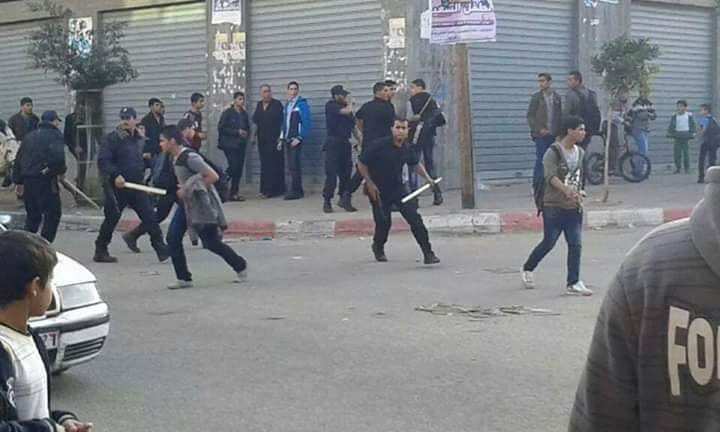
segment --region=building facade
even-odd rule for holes
[[[302,95],[310,100],[315,128],[304,154],[304,172],[309,184],[321,184],[323,169],[321,148],[325,132],[323,108],[332,85],[341,84],[351,91],[356,107],[370,99],[373,82],[391,77],[403,85],[396,101],[397,112],[405,113],[408,82],[417,77],[425,79],[448,116],[449,124],[439,133],[438,168],[452,186],[460,185],[452,62],[449,47],[433,46],[420,37],[420,14],[427,8],[428,0],[243,0],[240,22],[216,24],[214,6],[233,3],[221,0],[193,1],[163,0],[62,0],[79,17],[91,17],[96,30],[112,20],[128,21],[124,44],[141,76],[135,81],[106,88],[103,95],[104,126],[113,128],[120,106],[131,105],[143,113],[151,96],[165,101],[167,121],[175,123],[188,108],[190,94],[197,91],[207,95],[206,115],[209,138],[205,151],[220,160],[215,125],[235,90],[247,91],[249,109],[253,110],[261,83],[272,85],[276,98],[284,100],[287,81],[300,81]],[[536,89],[537,72],[553,73],[556,88],[564,94],[566,72],[576,68],[586,73],[588,85],[602,93],[599,79],[590,73],[590,56],[605,42],[623,34],[650,37],[662,50],[653,96],[659,115],[653,129],[651,154],[656,167],[671,162],[671,146],[664,132],[677,99],[687,99],[693,111],[706,102],[718,104],[718,18],[713,0],[658,0],[653,2],[622,0],[496,0],[497,42],[469,45],[473,143],[477,182],[530,176],[535,155],[524,118],[530,96]],[[18,110],[20,97],[32,96],[38,111],[53,109],[65,114],[71,105],[72,95],[41,72],[28,70],[27,36],[45,17],[30,12],[23,1],[1,1],[0,26],[0,118],[6,119]],[[259,181],[258,149],[251,148],[248,160],[248,181]]]

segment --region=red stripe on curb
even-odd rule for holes
[[[501,214],[501,232],[504,233],[538,231],[542,231],[543,227],[543,222],[541,217],[537,217],[535,213],[508,213],[506,214]]]
[[[664,219],[665,223],[687,218],[691,215],[693,209],[664,209]]]
[[[239,220],[229,222],[227,230],[225,232],[228,236],[235,237],[264,238],[275,238],[275,224],[271,221],[245,221]]]
[[[140,220],[136,220],[132,219],[134,220],[121,220],[118,224],[115,231],[126,232],[131,230],[140,224]]]
[[[375,225],[373,220],[369,219],[353,219],[351,220],[337,220],[335,226],[335,235],[338,236],[367,235],[371,235],[374,233]],[[393,222],[391,232],[405,232],[409,231],[409,227],[403,219],[397,218],[393,218]]]

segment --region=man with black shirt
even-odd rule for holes
[[[392,136],[379,139],[367,145],[363,150],[358,162],[358,169],[366,183],[366,190],[371,202],[375,224],[375,231],[372,248],[375,257],[378,262],[386,262],[387,258],[384,251],[384,246],[387,241],[392,222],[391,209],[393,205],[398,206],[401,214],[408,224],[424,255],[424,263],[428,265],[435,264],[440,262],[432,250],[427,230],[418,211],[417,198],[402,204],[402,199],[405,192],[401,178],[403,166],[415,167],[417,173],[431,183],[435,183],[423,166],[418,160],[417,156],[406,144],[408,136],[408,122],[404,119],[395,119],[391,132]]]
[[[54,242],[61,216],[61,205],[58,181],[67,171],[65,159],[65,146],[63,136],[59,129],[61,120],[55,111],[48,111],[43,113],[41,122],[38,129],[26,135],[23,143],[20,147],[15,163],[14,181],[23,191],[26,213],[25,230],[36,234],[42,225],[41,235],[49,242]]]
[[[437,128],[446,124],[446,121],[436,102],[426,90],[426,83],[421,79],[416,79],[411,83],[410,90],[411,96],[409,102],[411,111],[413,115],[411,124],[413,125],[411,139],[412,146],[419,158],[422,154],[422,160],[427,170],[431,175],[435,176],[434,149],[436,132]],[[433,205],[441,205],[444,200],[439,186],[435,185],[433,189],[434,195]],[[410,172],[410,185],[413,190],[417,189],[418,185],[417,176]]]
[[[117,129],[105,136],[99,150],[98,159],[98,167],[103,179],[103,188],[105,197],[104,210],[105,218],[101,226],[97,240],[93,261],[113,264],[117,259],[109,255],[108,246],[112,239],[113,232],[119,221],[125,207],[129,206],[135,211],[142,222],[143,229],[150,233],[151,243],[157,254],[158,258],[161,262],[166,261],[169,257],[167,248],[149,198],[146,193],[125,188],[125,182],[143,183],[144,179],[145,164],[142,158],[142,147],[144,139],[137,131],[137,113],[132,107],[124,107],[120,112],[121,121]]]
[[[194,125],[195,134],[193,138],[189,143],[190,147],[198,151],[202,145],[202,141],[206,139],[206,134],[203,130],[202,121],[202,111],[205,106],[205,97],[200,93],[193,93],[191,96],[191,110],[185,113],[184,118],[192,121]],[[161,111],[163,108],[161,102]]]
[[[352,146],[350,142],[350,138],[355,127],[355,118],[347,99],[349,92],[340,85],[336,85],[331,90],[332,99],[326,103],[325,107],[327,136],[324,148],[325,154],[325,163],[326,179],[323,193],[324,201],[323,209],[326,214],[333,211],[331,201],[335,193],[336,186],[339,177],[339,186],[338,193],[340,197],[339,206],[349,212],[358,211],[351,205],[351,195],[348,188],[352,169]]]
[[[384,82],[378,82],[373,87],[374,99],[364,104],[356,114],[358,128],[361,130],[363,147],[376,140],[382,138],[392,136],[391,130],[395,117],[395,113],[394,106],[389,102],[391,91],[391,87]],[[360,186],[363,179],[358,170],[351,179],[350,186],[350,191],[355,192]]]
[[[156,169],[155,162],[158,156],[161,152],[159,142],[160,132],[165,125],[165,120],[161,113],[162,103],[158,98],[151,98],[148,103],[150,110],[146,116],[141,120],[141,124],[144,126],[145,130],[146,141],[143,150],[143,157],[146,161],[146,165],[153,171]]]
[[[21,111],[12,116],[8,121],[8,125],[13,132],[17,140],[21,142],[27,134],[37,129],[40,122],[40,119],[33,112],[33,103],[32,99],[28,97],[25,97],[20,100]]]

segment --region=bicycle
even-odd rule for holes
[[[623,136],[624,142],[622,154],[618,160],[617,170],[623,179],[631,183],[639,183],[647,179],[650,175],[652,168],[650,159],[646,155],[630,148],[628,136],[630,135],[624,127],[624,132]],[[599,185],[604,183],[605,153],[593,152],[586,157],[584,162],[587,182],[593,185]],[[606,145],[605,135],[601,135],[603,138],[603,144]]]

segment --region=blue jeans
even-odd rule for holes
[[[187,220],[184,207],[182,205],[178,205],[167,232],[167,242],[174,269],[178,280],[188,281],[192,281],[192,275],[189,271],[186,257],[184,252],[183,243],[183,238],[188,229],[187,224]],[[245,270],[247,266],[246,261],[241,256],[237,255],[231,247],[222,242],[217,226],[212,225],[198,231],[198,235],[202,241],[204,247],[225,260],[228,265],[232,267],[234,271],[239,272]]]
[[[633,138],[638,148],[638,152],[644,155],[647,155],[649,148],[648,135],[648,131],[640,128],[632,128],[632,134]]]
[[[568,269],[567,278],[567,286],[573,285],[579,281],[582,243],[582,236],[583,214],[578,210],[569,210],[560,208],[546,207],[543,212],[544,230],[544,236],[542,241],[533,251],[523,267],[523,271],[534,271],[546,255],[553,249],[561,234],[564,234],[568,247],[567,265]]]
[[[544,177],[543,159],[545,154],[549,148],[556,140],[555,136],[550,135],[548,136],[544,136],[533,138],[536,146],[536,160],[533,173],[533,177],[534,185],[538,184],[543,181]]]

